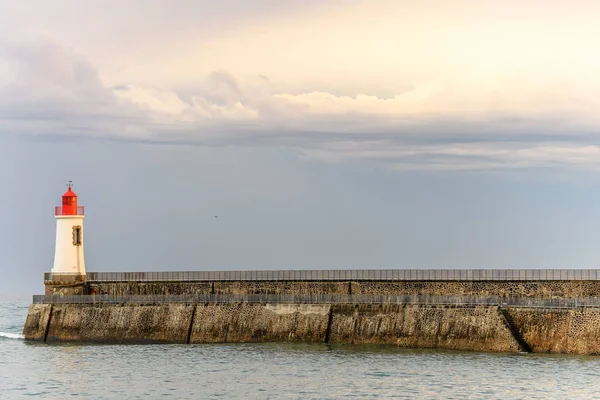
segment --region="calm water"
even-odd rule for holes
[[[491,399],[546,398],[600,398],[600,357],[589,357],[480,353],[400,349],[384,346],[346,346],[271,344],[206,345],[49,345],[25,343],[20,337],[28,306],[28,301],[5,302],[0,302],[0,399],[36,398],[59,399],[73,398],[114,399],[161,398],[186,399],[218,398],[231,399],[319,399],[435,398],[446,399],[481,398]]]

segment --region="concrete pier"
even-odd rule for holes
[[[89,274],[86,280],[70,283],[66,277],[47,275],[45,282],[47,296],[36,297],[30,308],[24,331],[25,339],[45,342],[164,343],[291,342],[353,343],[377,343],[408,347],[421,347],[500,352],[528,351],[549,353],[600,354],[600,274],[598,270],[554,271],[481,270],[444,272],[435,273],[411,272],[352,272],[350,280],[347,271],[308,272],[286,271],[280,274],[261,271],[203,273],[119,273]]]

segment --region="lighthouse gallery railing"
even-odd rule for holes
[[[75,208],[72,206],[56,206],[55,209],[55,216],[72,215],[84,215],[84,206],[78,206]]]

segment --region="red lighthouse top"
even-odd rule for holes
[[[55,209],[55,215],[58,216],[65,215],[63,216],[74,215],[84,215],[84,206],[78,206],[76,193],[72,191],[72,185],[70,182],[68,185],[68,190],[63,194],[62,199],[62,206],[57,206]]]

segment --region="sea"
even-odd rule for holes
[[[153,345],[44,344],[25,342],[21,334],[30,300],[0,300],[0,399],[332,399],[587,399],[600,398],[600,357],[538,354],[501,354],[422,349],[404,349],[393,346],[267,343],[253,344]]]

